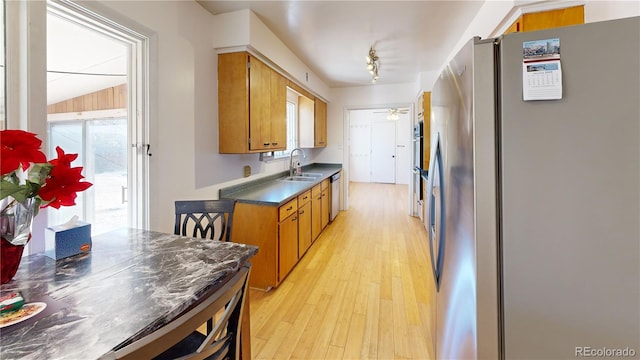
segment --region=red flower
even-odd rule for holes
[[[58,158],[50,161],[53,167],[49,176],[42,187],[39,192],[39,197],[47,204],[43,207],[51,206],[57,209],[61,206],[71,206],[75,205],[75,200],[77,196],[76,192],[84,191],[93,184],[81,181],[84,177],[81,175],[82,167],[70,167],[71,162],[77,158],[78,154],[65,154],[61,148],[57,147]]]
[[[49,163],[54,166],[58,166],[59,165],[63,166],[70,167],[72,162],[78,157],[78,154],[65,154],[63,149],[62,149],[58,146],[56,146],[56,153],[57,151],[58,158],[54,159],[52,159]]]
[[[30,166],[30,163],[43,163],[47,162],[45,154],[40,149],[42,142],[35,134],[21,130],[3,130],[2,133],[0,157],[1,158],[0,167],[1,176],[17,170],[21,166],[24,171]]]

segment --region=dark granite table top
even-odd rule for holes
[[[220,287],[258,251],[257,247],[235,243],[218,242],[134,229],[123,229],[94,237],[92,251],[85,255],[80,255],[56,261],[41,254],[32,255],[22,259],[19,270],[12,281],[0,287],[0,295],[6,295],[17,290],[21,291],[26,302],[44,302],[48,305],[42,313],[26,321],[0,329],[0,359],[95,359],[112,349],[138,339],[164,325]]]
[[[342,169],[342,164],[331,164],[322,163],[307,165],[302,168],[303,173],[322,174],[313,181],[298,181],[294,182],[281,180],[288,175],[288,171],[276,174],[249,182],[220,189],[220,199],[236,199],[241,202],[266,205],[280,206],[288,201],[338,172]]]

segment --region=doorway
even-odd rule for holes
[[[384,108],[362,109],[355,109],[347,110],[349,146],[349,159],[348,163],[349,175],[349,181],[358,182],[371,182],[408,184],[411,172],[411,153],[409,152],[411,140],[411,116],[409,112],[404,112],[392,120],[389,119],[389,107]],[[405,106],[407,110],[411,106]]]
[[[93,235],[124,227],[148,228],[148,198],[147,119],[145,107],[147,93],[145,84],[147,39],[133,31],[73,4],[50,2],[47,6],[47,100],[49,151],[50,155],[55,154],[55,145],[61,146],[66,152],[80,154],[73,166],[84,166],[83,174],[93,185],[89,190],[79,194],[75,206],[47,211],[49,227],[65,222],[75,215],[92,224]]]

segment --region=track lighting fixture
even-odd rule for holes
[[[379,72],[378,74],[380,64],[379,63],[379,58],[376,54],[375,48],[374,50],[372,46],[371,46],[368,54],[366,58],[367,69],[372,76],[372,83],[375,84],[379,76]]]

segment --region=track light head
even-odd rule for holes
[[[375,84],[378,78],[379,62],[379,58],[376,53],[375,48],[374,50],[372,45],[366,58],[367,69],[372,76],[373,76],[372,83]]]

